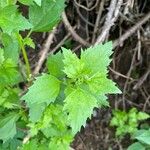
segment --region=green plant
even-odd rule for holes
[[[32,76],[29,62],[26,51],[27,46],[34,48],[35,46],[30,36],[32,32],[43,32],[50,31],[59,22],[61,14],[65,7],[64,0],[18,0],[21,3],[29,7],[28,18],[30,19],[25,18],[20,12],[16,0],[4,0],[0,2],[0,42],[1,46],[0,51],[0,149],[5,150],[14,150],[18,149],[25,150],[31,149],[44,150],[44,149],[65,150],[69,149],[69,146],[72,141],[75,134],[80,131],[81,127],[86,125],[87,118],[91,118],[94,108],[97,107],[108,106],[106,94],[121,93],[113,81],[107,78],[107,67],[111,61],[110,57],[112,53],[112,41],[102,45],[91,47],[86,50],[81,52],[80,58],[69,50],[62,48],[62,51],[48,57],[47,64],[48,71],[39,76],[32,82],[33,77]],[[29,85],[32,84],[27,93],[23,95],[23,91],[19,87],[19,82],[28,82]],[[21,70],[20,68],[24,68],[24,64],[20,63],[19,57],[21,52],[25,63],[25,69]],[[29,33],[23,38],[19,31],[25,31]]]
[[[107,67],[111,61],[108,57],[113,53],[111,52],[112,46],[112,42],[105,43],[106,44],[88,48],[87,50],[81,52],[80,60],[74,53],[62,47],[63,53],[60,52],[55,55],[50,55],[47,62],[48,74],[44,74],[36,78],[33,85],[30,87],[28,92],[22,97],[26,102],[29,109],[29,114],[31,123],[29,124],[30,128],[30,136],[34,136],[39,134],[39,131],[45,134],[48,134],[48,129],[50,133],[46,136],[50,137],[50,141],[57,138],[64,139],[60,136],[67,135],[68,135],[68,147],[74,136],[81,128],[81,126],[85,126],[87,118],[91,118],[92,112],[95,107],[108,106],[107,98],[104,94],[111,93],[120,93],[120,91],[111,80],[107,78]],[[65,124],[61,131],[57,126],[58,136],[57,134],[52,137],[51,129],[55,128],[55,124],[61,126],[59,125]],[[51,111],[50,110],[49,115],[43,116],[43,111],[45,115],[45,112],[49,106],[56,109]],[[51,118],[51,113],[55,113],[56,111],[56,116]],[[58,124],[54,119],[58,117],[57,122],[58,120]],[[57,111],[60,112],[61,115],[58,115]],[[43,120],[44,117],[48,118]],[[63,144],[59,141],[60,145]],[[51,147],[51,141],[49,145]],[[60,121],[63,120],[63,123]],[[42,131],[46,131],[45,133]],[[57,142],[57,146],[59,145]]]
[[[128,150],[149,150],[150,148],[150,128],[148,129],[142,129],[138,130],[132,135],[132,139],[133,139],[137,140],[138,141],[132,144],[128,147]]]
[[[128,133],[131,134],[135,133],[138,129],[138,127],[139,121],[144,120],[150,118],[150,116],[147,114],[143,112],[139,112],[136,108],[133,108],[128,111],[130,112],[127,112],[119,110],[114,110],[113,112],[113,116],[110,123],[111,126],[116,126],[117,130],[116,128],[116,136],[118,136],[122,137],[126,134]]]

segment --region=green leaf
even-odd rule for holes
[[[0,7],[2,8],[6,6],[7,6],[7,0],[1,0],[0,3]]]
[[[150,115],[146,113],[142,112],[139,112],[137,116],[138,120],[144,120],[150,118]]]
[[[110,64],[111,60],[109,57],[112,55],[112,42],[108,42],[103,45],[102,44],[92,47],[89,48],[84,51],[81,52],[81,59],[85,64],[85,68],[88,68],[91,73],[91,74],[99,72],[103,73],[107,73],[108,72],[107,70],[107,66]]]
[[[18,119],[18,115],[16,114],[9,114],[7,117],[6,115],[4,119],[0,119],[0,139],[4,141],[2,142],[5,142],[10,139],[11,139],[15,136],[16,132],[16,120]]]
[[[70,78],[76,78],[84,73],[84,65],[81,61],[76,55],[76,54],[71,52],[71,51],[64,48],[62,48],[64,57],[63,64],[64,62],[64,71],[66,75]]]
[[[62,59],[63,61],[63,56],[61,52],[58,52],[58,53],[54,55],[50,55],[47,60],[47,67],[50,74],[59,78],[62,77],[64,77],[63,67],[64,68],[63,62]]]
[[[129,146],[127,150],[146,150],[146,149],[141,143],[137,142],[133,143],[133,144]]]
[[[63,0],[56,0],[56,2],[55,2],[51,0],[43,0],[41,6],[40,6],[36,4],[30,6],[29,9],[29,17],[31,24],[32,22],[33,28],[32,30],[38,32],[44,32],[52,30],[55,25],[60,21],[60,17],[65,5],[64,4],[65,1]],[[39,1],[40,0],[36,1],[38,0],[35,1],[39,3],[37,4],[40,4]]]
[[[44,111],[43,115],[42,116],[39,121],[35,124],[30,124],[30,128],[31,128],[30,132],[32,136],[37,134],[39,130],[48,138],[55,137],[64,137],[66,135],[70,135],[72,137],[71,131],[68,127],[67,114],[64,110],[63,112],[63,106],[61,105],[50,104]]]
[[[0,67],[2,63],[3,65],[4,59],[5,61],[4,54],[4,50],[0,48]]]
[[[68,119],[72,128],[72,130],[73,134],[77,134],[76,133],[81,130],[80,129],[82,125],[85,126],[87,118],[91,118],[91,114],[93,113],[93,108],[96,107],[97,107],[97,102],[94,96],[91,95],[87,92],[81,89],[76,89],[76,90],[66,97],[65,102],[64,108],[69,114]]]
[[[32,5],[33,4],[33,0],[18,0],[19,2],[25,5]]]
[[[11,89],[8,88],[6,89],[4,89],[2,93],[0,95],[0,106],[1,106],[8,109],[15,109],[16,107],[17,105],[18,107],[19,97],[19,90],[14,88],[15,89],[9,88]]]
[[[23,139],[25,135],[23,131],[21,131],[17,130],[17,134],[12,138],[14,139],[11,139],[2,144],[2,147],[0,144],[0,150],[14,150],[18,149],[18,147],[22,145],[22,139]]]
[[[69,150],[70,148],[70,144],[72,141],[72,137],[71,137],[67,135],[61,138],[55,137],[51,138],[51,140],[49,144],[49,149],[52,150]]]
[[[14,5],[9,5],[11,6],[7,6],[3,8],[0,8],[0,27],[2,28],[3,32],[10,34],[14,31],[14,32],[23,31],[26,29],[30,29],[32,26],[25,17],[22,16],[18,11],[16,6]]]
[[[15,64],[16,63],[17,65],[19,58],[19,46],[17,38],[13,35],[11,35],[11,36],[5,33],[3,33],[2,36],[2,41],[4,48],[4,50],[5,54],[4,52],[5,59],[9,58],[13,60]]]
[[[37,5],[41,6],[42,0],[34,0],[34,1]]]
[[[35,122],[39,121],[39,120],[41,117],[46,107],[46,103],[39,103],[41,104],[34,103],[36,104],[32,104],[31,103],[29,112],[30,120],[30,121]]]
[[[135,136],[133,137],[136,139],[145,144],[146,144],[150,145],[150,129],[148,130],[141,130],[137,131]]]
[[[28,37],[27,37],[23,39],[23,43],[26,47],[26,45],[31,47],[31,48],[35,49],[35,45],[32,39]]]
[[[16,2],[16,0],[1,0],[0,3],[0,7],[2,8],[6,6],[15,4]]]
[[[14,64],[14,63],[11,59],[7,59],[7,61],[6,59],[0,67],[0,85],[6,85],[4,86],[9,85],[13,85],[17,83],[21,80],[21,77],[18,71],[17,70],[16,64]]]
[[[22,148],[20,149],[23,150],[34,150],[32,149],[37,150],[38,150],[38,144],[36,140],[30,140],[28,143],[24,144]]]
[[[102,73],[98,73],[96,74],[95,74],[90,78],[87,80],[87,83],[91,92],[98,94],[110,94],[121,93],[121,91],[117,88],[115,84],[112,80],[108,79],[107,78],[106,74]]]
[[[34,84],[30,87],[28,91],[22,98],[23,99],[27,102],[28,106],[30,106],[32,104],[39,104],[45,102],[48,104],[55,101],[55,100],[58,95],[60,88],[60,81],[58,79],[51,75],[45,74],[44,74],[41,76],[36,78],[36,81],[35,79]]]
[[[98,107],[100,107],[104,106],[109,107],[109,102],[106,100],[108,99],[107,96],[103,95],[98,95],[100,96],[97,96]]]

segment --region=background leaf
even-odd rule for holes
[[[18,117],[18,115],[16,114],[9,114],[8,116],[4,116],[6,117],[2,119],[1,117],[0,124],[0,139],[4,141],[2,142],[5,142],[10,139],[11,139],[15,136],[16,132],[16,121]]]
[[[15,35],[12,35],[11,33],[11,35],[4,33],[2,35],[2,41],[4,48],[5,54],[4,52],[5,59],[9,58],[13,60],[14,62],[14,63],[18,64],[19,58],[19,46],[17,38],[16,39]]]
[[[145,150],[146,149],[141,143],[137,142],[135,143],[133,143],[133,144],[129,146],[127,150]]]
[[[13,32],[25,31],[23,30],[27,29],[30,29],[32,26],[25,17],[24,17],[18,12],[17,7],[18,6],[12,5],[8,6],[7,6],[3,8],[0,8],[0,27],[2,28],[3,32],[10,34]]]
[[[40,6],[36,4],[30,6],[29,9],[29,17],[31,24],[32,22],[33,28],[32,30],[38,32],[44,32],[52,30],[55,25],[60,21],[60,17],[65,5],[64,4],[65,1],[63,0],[58,0],[54,1],[50,0],[42,0],[42,2],[41,6]],[[39,2],[38,3],[39,5]]]

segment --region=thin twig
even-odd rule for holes
[[[53,42],[53,40],[56,30],[56,28],[55,28],[51,31],[53,32],[50,32],[46,41],[44,45],[42,50],[40,51],[42,52],[39,60],[36,67],[33,72],[34,75],[38,74],[45,60],[50,47]]]
[[[102,0],[99,6],[99,10],[98,13],[95,24],[94,29],[92,40],[92,43],[94,43],[97,31],[98,31],[98,28],[102,14],[104,7],[105,0]]]
[[[52,54],[63,45],[65,41],[69,38],[71,34],[69,33],[56,45],[57,46],[53,48],[48,54],[48,55],[51,54]]]
[[[65,12],[63,12],[62,15],[63,22],[65,25],[68,31],[70,32],[74,39],[85,46],[89,46],[89,43],[80,37],[74,30],[70,24],[67,17]]]
[[[104,26],[102,32],[97,39],[95,44],[99,44],[103,42],[104,42],[104,41],[108,35],[111,28],[114,24],[114,23],[117,19],[118,18],[120,9],[123,2],[123,0],[118,0],[118,3],[117,0],[112,0],[110,4],[109,11],[107,15],[106,20],[104,24]]]
[[[92,11],[98,4],[99,0],[96,0],[96,1],[95,5],[90,8],[88,8],[78,3],[77,0],[74,0],[75,4],[79,7],[85,9],[87,11]]]
[[[113,42],[113,48],[114,48],[119,45],[120,45],[133,34],[146,22],[150,19],[150,12],[146,15],[132,27],[128,30],[118,39]]]
[[[25,137],[23,140],[23,144],[25,144],[30,140],[31,136],[29,134],[26,136]]]
[[[140,87],[141,87],[144,82],[144,80],[145,82],[147,78],[150,73],[150,69],[148,67],[148,69],[144,75],[139,79],[138,78],[138,82],[134,85],[133,89],[136,90]]]
[[[128,79],[132,81],[135,80],[133,78],[126,76],[116,71],[110,67],[109,66],[110,71],[117,75],[126,79]]]
[[[125,100],[126,91],[128,86],[129,79],[127,79],[124,85],[122,98],[123,106],[123,110],[125,110],[126,109]],[[132,58],[131,64],[129,70],[127,74],[128,78],[129,78],[132,72],[134,63],[135,61],[137,50],[135,50]]]

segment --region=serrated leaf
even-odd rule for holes
[[[65,73],[64,75],[63,69],[64,67],[63,63],[62,59],[63,61],[63,56],[61,52],[58,52],[58,53],[54,55],[50,55],[47,60],[47,67],[50,74],[59,78],[62,77],[64,77]]]
[[[102,44],[92,47],[89,48],[84,51],[81,52],[81,60],[85,63],[85,67],[89,69],[91,73],[91,74],[99,72],[103,73],[107,73],[108,72],[107,70],[107,66],[110,64],[111,60],[109,57],[111,56],[112,52],[112,42],[108,42],[103,45]]]
[[[34,1],[37,5],[41,6],[42,0],[34,0]]]
[[[78,58],[76,54],[71,52],[71,51],[64,48],[62,48],[64,57],[63,64],[64,62],[64,71],[66,75],[70,78],[76,78],[84,73],[84,63]]]
[[[69,114],[68,119],[70,123],[70,125],[72,129],[73,134],[75,134],[79,131],[80,131],[82,125],[85,126],[86,122],[87,119],[90,118],[93,111],[93,108],[98,106],[95,97],[91,95],[85,91],[81,89],[76,89],[76,90],[66,97],[65,102],[64,108]]]
[[[35,45],[32,39],[28,37],[27,37],[23,39],[23,43],[26,47],[26,45],[31,47],[31,48],[35,49]]]
[[[15,64],[16,63],[17,65],[19,58],[19,46],[18,41],[14,35],[11,35],[11,36],[5,33],[3,33],[2,36],[2,41],[4,48],[5,54],[4,52],[5,59],[9,58],[13,60]]]
[[[107,78],[106,74],[102,73],[99,73],[95,74],[90,78],[87,80],[87,85],[88,83],[89,88],[91,91],[92,92],[98,94],[110,94],[121,93],[121,92],[117,87],[113,81]]]
[[[150,115],[144,112],[139,112],[137,116],[137,119],[140,120],[144,120],[150,118]]]
[[[11,59],[7,59],[7,61],[6,59],[0,67],[0,85],[6,85],[4,86],[9,85],[13,85],[17,83],[21,80],[21,77],[18,71],[17,70],[16,64],[14,64],[14,63]]]
[[[31,104],[39,104],[45,102],[48,104],[50,104],[50,103],[55,101],[55,100],[58,95],[60,88],[60,81],[58,79],[51,75],[45,74],[44,74],[41,76],[36,78],[36,80],[35,80],[33,85],[29,88],[28,92],[21,98],[26,101],[29,107],[30,107]]]
[[[0,120],[0,139],[4,141],[2,142],[5,142],[10,139],[11,139],[15,136],[16,132],[16,121],[18,117],[18,115],[16,114],[10,114],[7,116],[5,116],[5,118]]]
[[[30,107],[29,113],[30,121],[35,122],[39,121],[39,120],[41,117],[46,107],[46,103],[42,103],[38,104],[34,103],[36,104],[31,104]]]
[[[72,137],[71,137],[67,135],[65,135],[65,136],[61,138],[55,137],[51,138],[51,140],[49,144],[49,149],[52,150],[69,150],[70,148],[70,144],[72,141]]]
[[[19,2],[25,5],[29,5],[33,4],[33,0],[18,0]]]
[[[32,22],[33,28],[32,30],[38,32],[44,32],[52,30],[55,25],[60,21],[60,17],[65,5],[64,4],[65,1],[63,0],[56,0],[56,2],[55,2],[51,0],[43,0],[41,6],[40,6],[36,4],[30,6],[29,9],[29,17],[31,24]]]
[[[145,150],[146,149],[141,143],[137,142],[133,143],[133,144],[129,146],[127,150]]]
[[[109,102],[106,100],[108,99],[107,96],[103,95],[99,95],[98,97],[97,95],[97,99],[98,107],[103,107],[104,106],[109,107]]]
[[[2,28],[3,32],[10,34],[14,31],[16,32],[20,31],[24,31],[26,29],[30,29],[32,26],[25,17],[22,16],[18,11],[16,6],[14,5],[9,5],[11,6],[7,6],[3,8],[0,8],[0,27]]]
[[[1,106],[8,109],[12,109],[16,108],[17,103],[18,105],[19,99],[19,93],[18,95],[19,90],[14,88],[15,89],[8,88],[6,89],[5,90],[4,88],[3,93],[0,94],[0,106]]]

